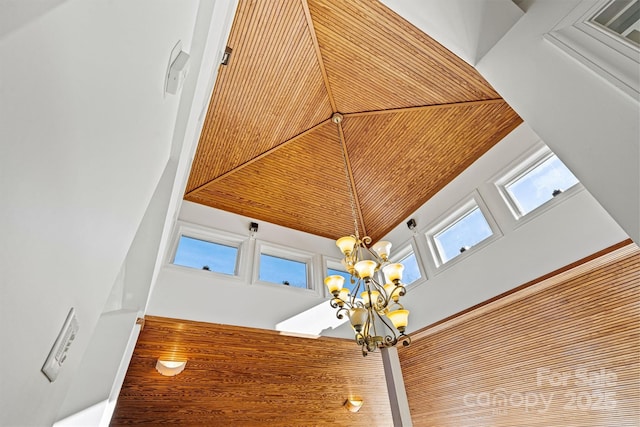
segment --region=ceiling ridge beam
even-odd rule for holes
[[[310,34],[315,51],[317,59],[324,82],[332,111],[334,113],[338,112],[329,81],[327,72],[323,61],[322,54],[316,34],[310,12],[307,0],[301,0],[302,5]]]
[[[377,110],[348,113],[343,113],[344,118],[351,117],[366,116],[402,112],[412,112],[417,111],[464,106],[483,105],[487,104],[506,103],[503,98],[492,98],[492,99],[469,101],[456,102],[452,103],[434,104],[420,106],[406,107],[391,109]]]
[[[368,236],[358,196],[352,169],[346,145],[346,142],[342,126],[342,122],[341,120],[337,123],[337,127],[346,169],[346,173],[348,176],[348,183],[351,188],[351,193],[354,199],[349,201],[355,205],[351,207],[355,212],[357,216],[357,220],[361,229],[362,235],[358,237]]]
[[[208,186],[242,169],[284,147],[321,127],[331,121],[331,119],[327,119],[297,135],[277,145],[255,157],[216,177],[197,187],[185,194],[185,198],[190,196],[194,196]]]

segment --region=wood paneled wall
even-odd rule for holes
[[[375,426],[387,426],[392,424],[389,401],[380,354],[376,353],[363,358],[358,346],[350,340],[326,338],[314,339],[289,336],[272,331],[156,317],[147,317],[132,358],[112,420],[111,426],[131,425],[236,426]],[[158,357],[188,361],[184,372],[174,377],[163,377],[154,369]],[[350,413],[342,405],[351,394],[364,398],[364,404],[359,413]]]
[[[516,292],[417,333],[410,347],[398,349],[414,426],[506,426],[510,427],[561,426],[639,426],[640,419],[640,251],[635,244],[627,244],[577,266],[527,286]]]

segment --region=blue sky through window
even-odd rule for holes
[[[421,278],[420,272],[415,254],[413,252],[407,256],[400,261],[404,266],[402,282],[407,285],[412,283]]]
[[[306,263],[287,259],[264,254],[260,254],[260,263],[259,280],[279,284],[288,284],[288,286],[307,289],[307,268]]]
[[[522,216],[526,214],[545,203],[554,197],[552,193],[556,190],[566,191],[569,188],[578,183],[578,180],[560,160],[557,156],[553,155],[542,163],[509,184],[505,186],[505,188],[515,203]]]
[[[178,245],[173,263],[176,265],[208,270],[231,275],[235,274],[236,263],[238,251],[238,248],[215,243],[185,236],[181,236]]]
[[[475,208],[433,237],[443,264],[461,254],[460,249],[463,248],[468,249],[494,234],[479,208]]]

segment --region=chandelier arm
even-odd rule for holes
[[[399,342],[401,341],[404,347],[405,346],[409,346],[411,343],[411,338],[410,336],[405,334],[406,333],[400,333],[398,336],[397,341]]]
[[[393,344],[394,346],[396,342],[397,344],[397,339],[398,335],[396,334],[395,329],[393,326],[388,324],[383,317],[383,316],[376,312],[376,314],[380,320],[393,335],[392,339],[389,334],[386,334],[385,339],[386,341],[386,337],[390,337],[393,342],[392,346]]]
[[[339,319],[343,319],[345,316],[349,317],[349,308],[345,308],[344,306],[338,309],[336,313],[336,317]],[[336,308],[335,306],[334,308]]]
[[[389,263],[388,261],[384,261],[378,254],[371,250],[368,246],[363,246],[366,250],[373,258],[377,263],[378,265],[376,268],[376,272],[380,270],[383,266]],[[365,236],[364,241],[365,237],[370,242],[366,244],[368,244],[371,242],[371,238],[369,236]]]

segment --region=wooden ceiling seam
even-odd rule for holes
[[[357,112],[347,113],[343,113],[344,118],[353,117],[370,116],[391,113],[397,113],[414,112],[426,110],[436,110],[442,108],[467,107],[468,106],[485,105],[498,104],[507,102],[502,98],[492,98],[484,100],[465,101],[448,103],[434,104],[387,109],[383,109]]]
[[[234,168],[197,187],[185,194],[185,197],[194,196],[208,186],[242,169],[284,147],[291,143],[292,143],[328,123],[332,119],[326,119],[316,125],[270,149]]]
[[[308,0],[300,0],[302,5],[307,23],[319,66],[324,82],[325,87],[333,113],[338,112],[329,81],[328,75],[324,63],[320,47],[317,38],[309,8]]]

